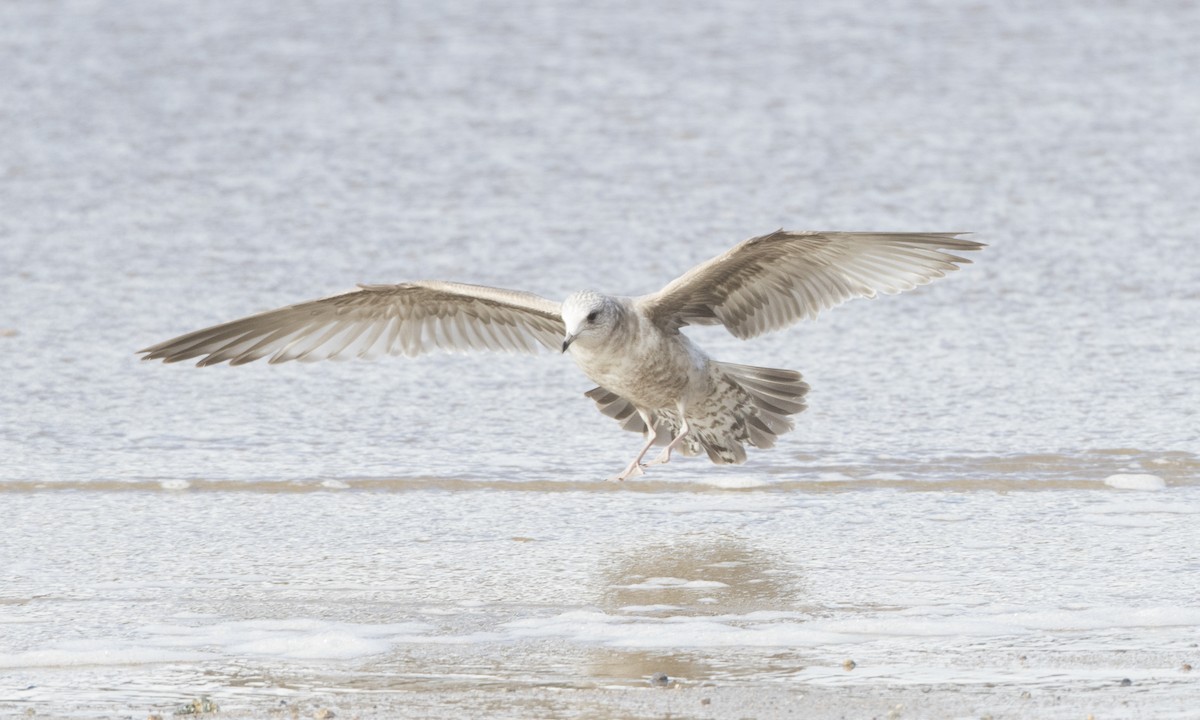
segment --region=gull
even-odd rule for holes
[[[722,325],[737,338],[746,339],[789,326],[852,298],[899,293],[944,276],[971,261],[953,254],[985,247],[956,233],[797,232],[781,230],[743,241],[725,253],[695,267],[656,292],[636,297],[613,296],[586,289],[568,296],[561,304],[532,293],[456,282],[422,281],[390,285],[361,284],[354,290],[257,314],[186,334],[138,351],[145,360],[172,362],[198,358],[197,366],[249,363],[269,356],[269,363],[377,357],[384,354],[414,356],[436,348],[449,351],[490,350],[531,353],[544,349],[570,354],[580,370],[598,386],[585,393],[604,414],[617,420],[623,429],[644,434],[644,443],[632,461],[613,480],[640,476],[649,465],[668,463],[674,450],[691,457],[702,452],[715,464],[737,464],[746,461],[745,445],[770,449],[778,436],[794,428],[791,416],[803,411],[809,386],[795,370],[748,366],[714,360],[680,331],[688,325]],[[666,446],[654,461],[641,462],[655,444]]]

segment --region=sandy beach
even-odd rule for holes
[[[1191,542],[1200,500],[1195,483],[1153,491],[1121,490],[1096,481],[1090,489],[1058,488],[1005,492],[961,489],[757,489],[579,486],[548,492],[537,489],[326,489],[319,486],[221,491],[199,485],[180,490],[37,490],[5,494],[9,520],[0,541],[29,549],[8,571],[5,635],[34,647],[0,654],[0,665],[12,683],[1,706],[14,713],[99,717],[165,713],[205,696],[232,717],[310,716],[325,708],[343,717],[787,717],[791,716],[1002,717],[1188,717],[1195,699],[1196,609],[1191,571],[1200,560]],[[51,511],[73,519],[69,532],[82,542],[33,542]]]

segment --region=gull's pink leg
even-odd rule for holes
[[[686,437],[690,430],[684,413],[685,409],[683,403],[677,405],[681,420],[681,426],[678,435],[670,442],[659,456],[654,460],[648,463],[647,466],[665,464],[670,461],[672,451],[678,448]]]
[[[621,473],[608,479],[614,481],[622,481],[628,478],[635,477],[643,474],[645,468],[641,463],[642,459],[656,441],[657,437],[653,424],[649,415],[638,408],[639,415],[647,426],[647,440],[637,455]]]

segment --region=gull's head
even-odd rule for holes
[[[583,347],[593,347],[601,343],[610,332],[618,318],[619,310],[617,302],[612,298],[593,291],[583,291],[572,294],[562,304],[562,316],[566,330],[563,345],[563,352],[577,342]]]

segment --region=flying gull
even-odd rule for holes
[[[766,449],[793,426],[790,416],[803,411],[808,386],[797,371],[740,365],[714,360],[680,331],[687,325],[722,325],[736,337],[746,339],[796,323],[852,298],[898,293],[937,279],[971,261],[951,253],[978,250],[985,245],[958,237],[963,233],[885,233],[791,232],[782,230],[744,241],[722,255],[697,266],[654,293],[637,297],[612,296],[589,290],[572,294],[561,304],[527,292],[443,281],[423,281],[391,285],[359,285],[355,290],[254,315],[190,333],[141,350],[145,359],[169,362],[200,358],[196,365],[242,364],[269,357],[268,363],[375,357],[385,354],[414,356],[432,350],[569,351],[577,366],[599,386],[587,392],[601,412],[617,420],[624,429],[645,434],[645,444],[615,480],[639,476],[647,466],[669,462],[673,450],[689,456],[704,452],[716,464],[743,463],[746,444]],[[641,462],[654,444],[666,445],[656,460]]]

